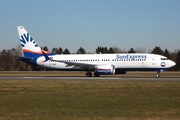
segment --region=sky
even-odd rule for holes
[[[16,48],[20,42],[17,31],[17,26],[23,25],[40,47],[48,46],[50,52],[53,47],[60,48],[58,47],[66,48],[72,53],[77,51],[81,46],[88,52],[94,52],[98,46],[105,47],[116,47],[127,50],[131,48],[146,48],[146,50],[151,50],[157,46],[161,47],[162,50],[167,49],[172,52],[177,49],[180,49],[180,0],[0,0],[0,50],[7,49]]]

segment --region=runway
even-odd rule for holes
[[[119,81],[123,80],[138,81],[179,81],[180,83],[180,78],[162,78],[164,77],[157,78],[153,78],[137,77],[132,77],[134,78],[130,77],[103,77],[105,76],[101,77],[80,77],[74,76],[68,77],[62,76],[64,77],[60,77],[54,76],[56,77],[50,76],[43,76],[39,77],[25,76],[0,76],[0,80],[121,80]]]

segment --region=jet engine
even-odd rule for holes
[[[100,65],[102,66],[97,66],[95,72],[95,73],[100,75],[111,74],[115,74],[115,66],[113,65]]]

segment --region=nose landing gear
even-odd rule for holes
[[[157,78],[161,77],[160,76],[160,72],[157,72],[156,77]]]
[[[156,76],[158,79],[160,77],[160,73],[157,73]]]

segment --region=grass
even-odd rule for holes
[[[56,119],[67,120],[123,120],[121,119],[127,120],[131,119],[133,120],[137,120],[141,119],[146,120],[167,120],[171,119],[176,120],[180,119],[180,82],[151,81],[121,81],[111,80],[107,81],[95,80],[92,81],[88,80],[0,80],[0,119],[3,120],[43,120],[45,119],[52,120]]]

